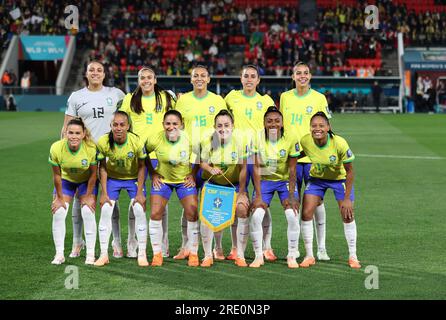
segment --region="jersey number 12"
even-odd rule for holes
[[[104,118],[104,107],[100,107],[98,108],[93,108],[93,118]]]

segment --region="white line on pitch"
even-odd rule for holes
[[[392,158],[409,159],[413,159],[432,160],[444,160],[446,159],[445,157],[425,156],[416,156],[396,155],[389,155],[369,154],[354,154],[357,156],[362,157],[381,158]]]

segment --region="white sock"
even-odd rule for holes
[[[133,210],[135,217],[136,228],[136,232],[138,243],[138,251],[139,255],[145,254],[146,250],[147,242],[147,221],[144,209],[143,208],[140,203],[135,203],[133,206]]]
[[[263,240],[262,242],[263,234],[262,221],[263,221],[265,214],[265,210],[262,208],[257,208],[254,212],[251,218],[250,225],[250,233],[256,258],[257,259],[262,259],[263,257]]]
[[[306,257],[314,257],[313,252],[313,222],[312,220],[308,221],[303,221],[302,219],[301,224],[301,230],[306,252]]]
[[[152,248],[153,253],[154,255],[162,252],[161,249],[162,238],[163,234],[162,225],[162,221],[160,220],[154,220],[150,219],[149,224],[149,231]]]
[[[316,238],[318,246],[318,251],[326,251],[326,246],[325,242],[326,236],[326,213],[324,203],[323,203],[316,208],[314,221],[316,233]]]
[[[353,221],[349,223],[344,223],[344,229],[345,237],[347,241],[349,252],[349,257],[357,259],[356,252],[356,246],[357,232],[356,225],[355,221]]]
[[[187,225],[188,227],[187,220],[184,214],[184,210],[183,208],[181,218],[182,242],[181,248],[187,248],[188,246],[188,242]]]
[[[288,257],[296,258],[297,256],[298,247],[297,247],[299,235],[299,217],[295,215],[294,210],[292,209],[287,209],[285,210],[285,214],[288,224],[287,232],[288,244]]]
[[[128,233],[127,248],[129,247],[129,243],[132,241],[136,240],[135,213],[134,213],[132,204],[134,200],[135,199],[131,199],[130,201],[128,213]]]
[[[56,255],[64,256],[64,243],[66,231],[66,226],[65,222],[67,214],[69,207],[69,203],[65,202],[66,210],[62,207],[57,210],[53,215],[52,224],[52,229],[53,239],[55,246],[56,251]]]
[[[262,222],[263,232],[263,250],[271,249],[272,228],[272,219],[271,215],[270,208],[267,208],[265,216]]]
[[[237,256],[240,258],[244,259],[244,253],[246,249],[248,239],[249,235],[249,219],[247,218],[237,218],[238,222],[237,231]]]
[[[231,226],[231,234],[232,248],[236,248],[237,246],[237,233],[238,221],[237,217],[236,217],[233,224]]]
[[[193,254],[197,254],[198,250],[199,234],[199,230],[198,221],[193,222],[189,221],[188,220],[187,225],[187,226],[188,247],[192,255]]]
[[[73,236],[73,244],[76,245],[80,245],[82,242],[82,232],[83,222],[81,212],[80,201],[78,197],[74,197],[72,210],[72,214]]]
[[[215,232],[213,236],[215,240],[215,249],[222,249],[222,244],[223,230],[222,230],[218,232]],[[201,229],[200,230],[201,232]],[[202,236],[203,238],[203,235]]]
[[[121,243],[121,238],[120,219],[120,212],[118,200],[116,200],[112,216],[112,226],[113,238],[114,242],[120,245]]]
[[[108,203],[104,203],[101,209],[101,215],[99,223],[99,239],[100,243],[101,255],[108,255],[108,250],[109,242],[112,230],[112,217],[115,201],[112,200],[112,206]]]
[[[200,224],[200,230],[202,243],[205,256],[206,257],[212,257],[212,242],[214,235],[213,231],[204,223],[202,221]]]
[[[169,250],[168,230],[168,204],[166,204],[165,211],[162,217],[163,238],[162,243],[162,250],[163,254],[167,254]]]
[[[82,216],[84,223],[84,230],[86,242],[86,253],[87,257],[90,256],[95,256],[95,246],[96,240],[97,226],[95,217],[95,213],[86,205],[84,205],[81,210],[82,212]]]

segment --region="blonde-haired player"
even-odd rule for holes
[[[310,87],[311,73],[308,65],[303,62],[297,62],[293,68],[292,78],[296,87],[281,94],[280,99],[280,109],[283,115],[284,127],[288,135],[298,136],[298,140],[310,132],[310,120],[312,116],[318,112],[322,112],[326,114],[329,119],[331,116],[325,96]],[[318,247],[317,258],[320,260],[330,260],[326,250],[325,240],[326,236],[326,215],[324,203],[321,201],[316,210],[314,223],[316,227],[316,232]],[[309,180],[309,174],[311,166],[311,160],[307,157],[298,160],[297,169],[297,186],[300,195],[303,183],[307,184]]]
[[[164,113],[169,110],[175,107],[176,100],[172,97],[173,93],[162,89],[157,83],[157,78],[155,72],[152,68],[144,66],[138,72],[138,85],[133,93],[128,93],[123,100],[120,109],[129,115],[132,126],[132,131],[138,135],[142,141],[146,141],[150,137],[163,129],[162,125]],[[131,220],[129,220],[128,257],[136,257],[136,247],[134,218],[133,211],[129,210]],[[166,205],[166,211],[162,218],[163,234],[163,239],[162,250],[164,258],[169,256],[168,228],[168,208]],[[154,168],[157,166],[157,159],[153,152],[149,155]]]
[[[262,95],[256,91],[260,81],[260,77],[258,67],[254,65],[246,65],[242,67],[241,78],[242,90],[232,90],[226,95],[225,100],[229,110],[233,113],[235,124],[235,135],[244,138],[243,142],[251,145],[253,137],[261,135],[264,129],[264,115],[269,107],[275,105],[273,100],[268,94]],[[270,211],[268,207],[262,222],[263,230],[263,246],[265,259],[269,261],[273,261],[277,259],[271,247],[272,227],[272,221]],[[233,247],[230,254],[227,259],[235,259],[237,253],[235,246],[237,242],[236,235],[237,222],[232,225],[232,241]],[[248,165],[247,190],[250,180],[254,181],[253,176],[254,160],[251,156],[248,160]]]
[[[198,146],[201,140],[207,135],[211,134],[214,130],[213,126],[215,115],[223,109],[227,109],[224,99],[220,96],[208,90],[208,86],[211,80],[209,72],[205,66],[201,65],[197,65],[192,69],[191,76],[191,83],[194,90],[181,95],[177,101],[176,108],[182,115],[184,122],[184,128],[194,146]],[[187,221],[183,214],[181,219],[182,229],[182,244],[178,253],[173,259],[183,259],[187,258],[189,251],[187,244]],[[224,259],[221,247],[221,237],[217,232],[216,237],[216,245],[220,244],[220,249],[217,247],[215,258],[220,260]]]
[[[96,229],[95,211],[97,190],[96,188],[97,174],[96,145],[90,140],[88,131],[83,121],[79,118],[75,118],[68,121],[66,127],[66,137],[52,144],[49,157],[49,162],[52,166],[54,186],[54,198],[51,207],[53,215],[52,230],[56,251],[52,264],[61,264],[65,262],[64,251],[64,243],[66,231],[65,222],[70,203],[77,192],[80,199],[82,216],[85,226],[85,233],[87,252],[85,264],[93,264],[95,261],[94,250],[95,252]]]

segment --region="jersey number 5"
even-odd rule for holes
[[[104,118],[104,107],[100,107],[98,108],[93,108],[93,118]]]

